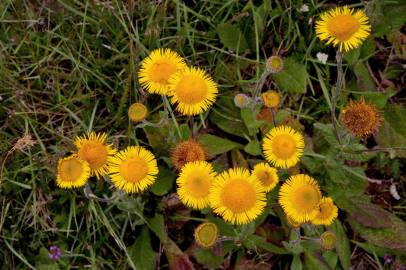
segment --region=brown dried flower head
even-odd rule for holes
[[[352,101],[342,110],[341,114],[341,118],[346,127],[357,137],[367,137],[376,132],[381,124],[382,119],[376,107],[372,104],[367,102],[363,99],[356,101]]]
[[[196,161],[202,161],[206,160],[206,152],[202,145],[197,141],[193,139],[189,139],[180,143],[174,148],[172,152],[171,157],[172,160],[176,169],[179,170],[183,167],[186,163]]]

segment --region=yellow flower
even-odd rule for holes
[[[195,239],[198,245],[202,247],[207,248],[213,246],[217,240],[218,236],[218,229],[217,227],[214,223],[210,222],[206,222],[201,224],[196,228],[194,233]]]
[[[128,193],[136,193],[144,190],[154,183],[158,172],[157,162],[154,155],[143,147],[137,146],[130,146],[119,152],[113,157],[109,159],[109,173],[112,181],[116,188],[121,189]]]
[[[180,143],[172,150],[171,157],[172,160],[176,169],[179,170],[188,162],[198,161],[202,161],[206,160],[206,152],[202,145],[197,141],[193,139],[189,139]]]
[[[338,46],[341,52],[348,51],[361,45],[363,40],[365,40],[369,35],[371,28],[368,18],[362,10],[357,10],[351,9],[347,6],[335,8],[321,14],[320,19],[316,23],[316,35],[322,40],[327,40],[327,44],[333,44],[334,46]]]
[[[358,101],[351,101],[343,110],[341,114],[342,120],[346,127],[350,130],[352,134],[358,137],[367,137],[377,131],[380,125],[381,125],[382,119],[376,107],[372,104],[368,103],[362,99]]]
[[[267,59],[266,66],[267,70],[272,73],[278,73],[282,71],[284,67],[283,59],[280,57],[276,55],[272,56]]]
[[[336,236],[333,232],[329,231],[325,231],[320,237],[320,246],[325,250],[331,250],[335,248],[337,240]]]
[[[280,102],[281,99],[279,94],[275,91],[271,91],[271,90],[262,94],[262,98],[265,106],[269,108],[275,108],[279,106]]]
[[[281,187],[279,194],[279,203],[282,207],[287,215],[295,221],[302,223],[309,221],[315,218],[318,213],[318,207],[322,196],[321,195],[320,189],[316,181],[311,177],[307,175],[302,174],[298,174],[290,177]]]
[[[134,103],[129,107],[128,114],[129,118],[134,122],[138,122],[143,120],[146,118],[148,111],[147,107],[141,103]]]
[[[107,134],[103,133],[96,134],[94,131],[89,134],[81,136],[77,136],[74,141],[75,146],[79,149],[77,154],[79,158],[85,161],[89,164],[91,171],[91,175],[94,175],[98,178],[108,173],[108,167],[107,163],[109,157],[113,156],[116,152],[116,150],[112,148],[112,144],[107,144]]]
[[[317,215],[311,221],[313,224],[318,225],[325,225],[327,226],[332,224],[337,217],[338,215],[338,208],[334,205],[333,200],[329,197],[325,197],[327,198],[322,198],[319,205],[319,210]]]
[[[263,211],[266,204],[266,197],[265,190],[258,179],[254,175],[250,175],[249,171],[243,168],[233,168],[222,173],[216,177],[210,190],[209,200],[215,213],[222,216],[225,221],[235,224],[246,224],[257,218]]]
[[[286,220],[288,225],[293,228],[300,228],[302,224],[301,222],[298,222],[294,220],[289,216],[286,216]]]
[[[291,167],[295,165],[299,162],[300,158],[303,154],[304,146],[304,139],[301,133],[288,126],[280,126],[272,129],[267,133],[265,138],[263,142],[263,147],[265,158],[272,164],[277,167],[283,168],[287,168]]]
[[[213,80],[206,72],[199,68],[191,67],[192,68],[187,68],[175,74],[169,79],[171,102],[173,104],[177,103],[176,110],[185,115],[197,115],[207,110],[215,101],[218,91],[216,83]]]
[[[175,73],[187,67],[183,59],[175,52],[169,49],[156,49],[150,53],[148,57],[143,60],[140,69],[138,76],[141,86],[146,88],[147,92],[163,95],[167,95],[169,90],[168,83],[169,78]]]
[[[68,157],[59,160],[57,170],[57,179],[56,181],[58,186],[62,188],[71,188],[80,187],[84,185],[88,180],[90,176],[90,170],[89,166],[87,162],[80,159],[75,154]]]
[[[182,203],[189,207],[198,209],[202,209],[209,206],[209,198],[208,200],[209,191],[216,175],[211,165],[205,161],[196,161],[187,163],[183,167],[177,180],[178,190],[177,188],[177,193]]]
[[[266,192],[268,192],[274,189],[277,184],[279,180],[278,174],[276,169],[263,162],[263,163],[256,164],[253,169],[253,170],[252,174],[256,176],[260,181]]]

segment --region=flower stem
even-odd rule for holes
[[[169,112],[173,121],[178,134],[179,138],[182,139],[181,133],[179,127],[179,126],[175,117],[172,109],[166,96],[163,96],[163,99],[167,109]]]
[[[341,54],[339,50],[338,49],[336,54],[337,66],[337,77],[336,86],[334,90],[333,88],[332,95],[332,107],[331,116],[334,129],[337,140],[341,145],[340,140],[338,133],[337,122],[336,114],[337,100],[341,92],[343,86],[344,80],[344,75],[342,65],[342,59],[343,55]]]

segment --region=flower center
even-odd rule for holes
[[[106,148],[102,143],[96,142],[87,142],[83,144],[83,146],[79,149],[78,154],[78,156],[83,160],[87,161],[88,162],[91,169],[97,169],[105,165],[107,161],[107,158],[108,154]]]
[[[333,208],[331,204],[326,202],[322,203],[321,203],[319,207],[320,207],[319,213],[318,216],[319,218],[323,218],[324,219],[329,217],[333,211]]]
[[[358,20],[351,15],[335,15],[328,23],[328,31],[331,32],[332,36],[333,36],[342,42],[349,40],[353,35],[355,33],[359,30],[360,26],[360,24]]]
[[[120,166],[120,173],[123,178],[127,181],[129,182],[136,183],[140,181],[145,178],[148,172],[148,168],[146,162],[142,159],[138,157],[134,157],[123,161],[121,165]]]
[[[150,74],[151,80],[157,83],[165,85],[168,84],[168,80],[171,75],[176,72],[176,65],[175,65],[170,62],[164,60],[160,60],[153,64],[151,68]]]
[[[77,180],[83,172],[83,167],[82,163],[78,160],[74,159],[66,159],[61,162],[60,169],[60,176],[62,180],[62,181],[69,182],[73,182]]]
[[[199,176],[201,175],[192,177],[186,182],[187,189],[191,194],[194,197],[200,198],[205,197],[209,194],[210,185],[211,183],[208,178],[209,177]]]
[[[130,107],[128,111],[128,114],[131,120],[136,121],[140,121],[144,119],[145,119],[146,116],[148,111],[147,110],[147,109],[143,104],[139,103],[133,103]]]
[[[237,180],[232,180],[224,186],[223,191],[221,195],[222,204],[233,212],[236,213],[241,213],[249,210],[255,206],[256,196],[255,190],[250,183],[245,180],[241,179],[235,179]]]
[[[272,150],[274,154],[277,158],[284,159],[288,159],[292,157],[296,150],[296,143],[294,139],[294,138],[289,135],[284,134],[282,135],[276,136],[273,141],[272,148]]]
[[[313,210],[319,204],[320,200],[320,195],[316,189],[310,186],[302,186],[295,190],[295,191],[292,195],[294,207],[301,212],[309,212]]]
[[[267,171],[259,171],[257,175],[257,176],[264,186],[268,186],[272,184],[274,181],[274,180],[271,174]]]
[[[205,83],[203,79],[197,76],[193,75],[186,75],[181,78],[178,83],[175,90],[179,100],[184,103],[192,105],[201,102],[204,98],[207,92],[207,88]]]

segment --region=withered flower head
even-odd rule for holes
[[[376,132],[381,124],[382,119],[376,107],[372,104],[367,102],[363,99],[356,101],[352,101],[342,110],[341,115],[342,120],[345,125],[351,132],[353,134],[358,137],[367,137]]]
[[[197,141],[193,139],[189,139],[178,144],[173,150],[171,156],[172,162],[173,160],[174,165],[177,170],[181,170],[181,169],[186,163],[196,161],[205,161],[206,159],[206,152],[202,145]]]

